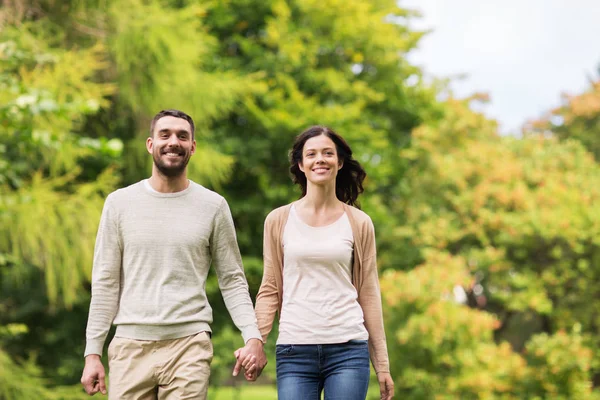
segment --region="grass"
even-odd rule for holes
[[[209,387],[208,400],[277,400],[277,392],[275,386],[267,385],[263,385],[243,384],[242,386],[234,387],[218,387],[220,388]]]
[[[243,385],[236,387],[221,387],[217,388],[213,387],[209,388],[208,396],[207,400],[277,400],[277,391],[275,385],[266,385],[248,384],[244,383]],[[379,398],[379,387],[376,385],[370,385],[367,399],[374,398]]]

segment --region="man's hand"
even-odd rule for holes
[[[236,359],[236,363],[233,370],[233,376],[237,376],[241,368],[244,368],[244,374],[247,381],[255,381],[261,373],[267,362],[263,347],[263,341],[256,339],[250,339],[243,348],[238,349],[234,353]]]
[[[87,394],[91,396],[99,392],[103,394],[107,393],[105,381],[105,371],[99,355],[95,354],[90,354],[85,359],[85,364],[81,380],[81,382]]]
[[[394,393],[394,383],[390,373],[385,372],[377,373],[377,376],[380,388],[380,396],[381,400],[392,400]]]

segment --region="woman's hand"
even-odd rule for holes
[[[392,400],[394,393],[394,383],[391,376],[389,372],[381,372],[376,374],[377,376],[380,388],[380,396],[381,400]]]

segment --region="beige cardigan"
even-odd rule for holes
[[[374,226],[369,216],[357,208],[344,204],[345,210],[350,222],[354,238],[354,260],[352,274],[352,280],[358,294],[358,301],[363,311],[365,326],[369,334],[369,346],[371,361],[376,372],[389,372],[389,362],[383,322],[381,297],[376,259],[376,250]],[[265,343],[271,330],[276,311],[281,315],[283,283],[283,231],[288,218],[291,204],[272,210],[265,220],[263,249],[264,271],[261,285],[256,300],[256,312],[259,330]]]

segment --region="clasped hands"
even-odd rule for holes
[[[250,339],[244,347],[238,349],[233,353],[236,358],[236,363],[233,370],[233,376],[237,376],[242,368],[244,369],[244,375],[247,381],[255,381],[261,373],[267,363],[267,359],[264,350],[262,341],[258,339]]]

